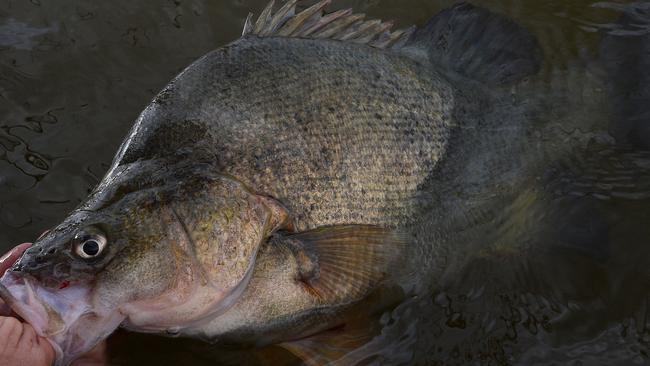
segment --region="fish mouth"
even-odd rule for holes
[[[29,279],[7,274],[0,281],[0,296],[5,302],[14,312],[32,325],[39,335],[46,337],[51,332],[50,325],[50,316],[43,302],[39,301],[33,286]],[[51,320],[60,320],[55,318],[54,316]],[[16,291],[19,287],[20,291]],[[58,314],[51,314],[55,316]]]
[[[92,306],[90,299],[90,285],[75,285],[62,289],[53,289],[42,286],[39,282],[28,276],[8,270],[0,279],[0,297],[15,313],[21,317],[35,329],[36,333],[49,341],[56,353],[55,365],[67,365],[75,359],[90,350],[97,344],[110,335],[120,324],[125,317],[115,310],[101,311]]]

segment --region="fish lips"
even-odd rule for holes
[[[43,286],[33,278],[22,273],[9,270],[0,279],[0,297],[10,306],[12,310],[30,324],[38,334],[49,341],[56,353],[55,365],[69,365],[72,361],[90,350],[97,344],[110,335],[124,320],[124,316],[116,310],[110,310],[100,311],[91,305],[91,289],[89,284],[77,284],[59,289],[54,289]]]

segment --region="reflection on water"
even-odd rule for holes
[[[382,333],[363,349],[367,363],[397,364],[410,362],[446,365],[481,364],[565,364],[608,365],[650,362],[649,297],[650,272],[646,269],[650,254],[646,241],[650,234],[647,190],[636,195],[644,176],[638,172],[650,168],[643,151],[647,129],[636,122],[650,118],[637,101],[650,99],[642,62],[604,65],[594,61],[649,51],[650,43],[640,38],[649,33],[647,4],[640,4],[631,12],[623,1],[595,4],[591,1],[491,0],[479,4],[515,19],[537,35],[546,57],[545,73],[553,75],[580,62],[595,74],[620,80],[610,98],[615,102],[612,113],[624,121],[612,133],[631,142],[633,147],[621,152],[602,151],[595,163],[582,169],[591,173],[567,178],[556,193],[561,198],[551,211],[535,217],[554,229],[533,233],[544,245],[500,247],[468,256],[459,268],[447,273],[435,294],[410,299],[381,316]],[[265,2],[254,0],[92,1],[0,0],[0,248],[3,252],[18,242],[30,240],[62,219],[66,213],[76,206],[105,172],[116,149],[136,117],[154,94],[185,66],[208,51],[237,38],[249,10],[259,13]],[[296,364],[296,358],[275,348],[258,351],[212,348],[191,340],[165,339],[121,333],[112,340],[116,361],[121,364],[244,364]],[[398,26],[423,23],[432,15],[454,2],[446,0],[350,0],[333,2],[332,8],[350,7],[378,18],[397,20]],[[624,171],[604,185],[587,184],[583,180],[610,168]],[[630,167],[618,166],[621,154],[639,163]],[[606,32],[625,38],[625,42],[602,41]],[[592,94],[584,85],[575,100],[589,99]],[[617,22],[623,13],[631,21]]]

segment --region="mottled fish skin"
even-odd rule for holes
[[[513,96],[517,87],[489,86],[441,68],[417,48],[409,48],[399,36],[386,36],[400,45],[393,49],[380,49],[371,45],[333,40],[277,37],[262,37],[252,34],[210,53],[186,69],[156,97],[153,103],[143,112],[114,161],[114,168],[144,159],[162,158],[172,161],[207,161],[215,170],[235,177],[255,192],[273,197],[287,207],[297,232],[333,225],[369,224],[408,232],[412,240],[403,256],[410,258],[403,275],[424,287],[434,285],[449,260],[446,234],[475,225],[477,220],[467,213],[503,207],[517,184],[525,169],[533,170],[542,149],[529,147],[534,104],[525,105],[525,114]],[[238,302],[214,320],[183,330],[183,334],[212,340],[217,339],[241,343],[270,344],[306,336],[340,323],[342,314],[362,298],[350,297],[347,301],[329,302],[310,295],[295,278],[296,260],[288,249],[280,245],[261,246],[253,276]]]
[[[195,159],[211,161],[217,170],[235,176],[256,192],[271,195],[286,205],[293,216],[299,231],[319,226],[351,223],[396,226],[413,221],[414,195],[445,153],[452,123],[451,114],[454,103],[453,88],[443,76],[432,71],[430,67],[389,52],[342,42],[276,38],[263,39],[252,36],[208,54],[176,78],[154,101],[141,116],[114,164],[118,166],[142,159],[161,157],[180,160],[188,153]]]
[[[114,162],[114,168],[144,159],[162,158],[172,161],[210,161],[215,170],[234,176],[255,192],[274,197],[288,207],[297,231],[338,224],[368,224],[410,230],[416,237],[407,255],[420,258],[416,271],[426,265],[428,276],[443,269],[438,256],[439,232],[434,228],[441,214],[451,214],[443,197],[453,178],[438,178],[444,158],[466,166],[473,153],[457,137],[453,158],[449,156],[449,141],[464,128],[472,130],[484,113],[498,121],[512,110],[491,111],[484,106],[494,100],[483,86],[466,81],[452,81],[425,61],[362,45],[326,40],[262,38],[250,36],[208,54],[180,74],[142,114]],[[264,246],[261,250],[253,277],[242,297],[229,311],[213,321],[184,330],[185,334],[210,339],[227,339],[239,342],[273,343],[330,326],[343,309],[358,299],[342,304],[326,304],[305,293],[292,276],[295,259],[282,247]],[[521,147],[518,142],[498,151],[497,158],[485,155],[486,165],[496,172],[514,167],[509,154]],[[524,123],[521,128],[511,128],[490,132],[495,141],[503,143],[521,138],[525,130]],[[470,134],[467,143],[477,146],[476,155],[493,149],[492,141],[479,142]],[[498,174],[490,174],[491,184],[503,178]],[[490,138],[485,133],[475,138]],[[483,189],[494,190],[488,183]]]

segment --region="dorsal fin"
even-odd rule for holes
[[[380,20],[365,20],[365,14],[355,14],[349,9],[341,10],[326,14],[324,9],[330,4],[331,0],[322,0],[310,7],[298,13],[295,12],[297,0],[288,0],[281,8],[274,12],[275,0],[271,0],[254,23],[250,13],[243,28],[243,36],[254,35],[261,37],[283,37],[321,39],[330,39],[360,44],[365,44],[375,48],[388,49],[397,49],[402,47],[415,31],[415,27],[391,32],[392,21],[385,22]]]
[[[485,9],[461,2],[437,14],[423,27],[417,30],[404,49],[405,53],[412,52],[416,54],[421,51],[427,54],[430,61],[439,67],[450,70],[475,80],[491,85],[502,85],[518,81],[539,71],[543,60],[542,51],[534,35],[510,19]]]

